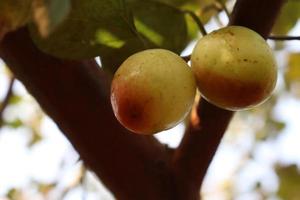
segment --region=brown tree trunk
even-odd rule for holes
[[[104,184],[110,189],[117,199],[134,200],[196,200],[200,198],[199,191],[205,174],[208,167],[232,116],[232,112],[223,110],[214,106],[203,100],[199,103],[198,110],[199,123],[193,123],[187,130],[181,143],[177,149],[173,150],[160,143],[153,136],[138,136],[130,133],[119,125],[112,113],[109,98],[110,79],[97,65],[94,61],[70,61],[57,59],[43,53],[35,47],[30,38],[26,27],[6,35],[0,45],[0,56],[5,61],[16,76],[36,99],[46,113],[54,120],[76,149],[87,166],[94,171]],[[267,38],[275,19],[284,0],[238,0],[229,24],[246,26],[255,30],[263,36]]]

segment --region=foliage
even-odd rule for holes
[[[288,33],[296,24],[300,16],[300,13],[298,12],[300,8],[300,1],[290,0],[288,1],[287,1],[283,8],[282,7],[281,13],[276,22],[273,28],[273,33],[276,34],[283,35]]]
[[[295,200],[299,199],[300,193],[299,186],[300,188],[300,175],[298,167],[295,165],[292,165],[288,166],[277,166],[276,171],[279,177],[280,181],[280,183],[278,192],[278,196],[283,199],[294,200]]]
[[[60,57],[74,59],[95,57],[100,56],[104,68],[114,71],[121,62],[130,55],[143,49],[159,47],[171,50],[178,53],[183,50],[187,42],[187,32],[186,23],[184,19],[184,14],[177,9],[162,3],[154,1],[143,1],[131,0],[126,2],[122,0],[107,0],[99,1],[95,0],[91,1],[75,0],[72,3],[72,11],[68,17],[49,37],[45,38],[40,37],[36,29],[32,26],[32,32],[34,40],[41,49],[50,54]]]
[[[0,33],[0,37],[7,33],[27,24],[33,18],[42,36],[46,36],[60,23],[62,22],[67,15],[70,9],[70,0],[8,0],[2,0],[0,3],[0,8],[1,12],[0,17],[0,26],[1,24]]]
[[[294,95],[298,98],[300,98],[300,58],[300,53],[291,53],[288,58],[288,61],[285,72],[285,82],[286,80],[287,89]]]
[[[157,47],[171,50],[179,54],[194,40],[200,35],[196,24],[191,17],[185,14],[184,10],[191,10],[206,24],[210,26],[221,17],[219,12],[223,9],[217,1],[213,0],[94,0],[88,1],[84,0],[0,0],[0,41],[5,34],[29,23],[32,36],[39,48],[51,55],[71,59],[79,59],[100,56],[103,68],[113,73],[120,64],[130,55],[140,50]],[[234,175],[225,183],[231,182],[239,177],[241,172],[254,162],[258,162],[256,153],[259,146],[270,143],[273,145],[284,136],[289,124],[274,114],[282,96],[288,96],[299,101],[300,93],[300,51],[290,52],[283,47],[278,53],[284,52],[286,56],[279,67],[284,82],[280,84],[272,98],[257,109],[242,112],[237,115],[233,123],[238,124],[236,129],[229,129],[227,135],[232,139],[223,141],[228,145],[234,147],[236,153],[240,151],[244,156],[242,161],[235,168]],[[0,120],[1,124],[0,137],[2,132],[8,129],[18,131],[24,129],[29,130],[28,149],[32,148],[46,140],[41,132],[41,123],[45,116],[39,108],[28,118],[16,117],[7,117],[6,113],[13,113],[13,110],[24,104],[37,104],[26,95],[19,94],[14,90]],[[277,196],[283,199],[297,199],[299,195],[299,189],[300,177],[297,165],[285,166],[271,165],[277,171],[279,187],[275,194],[271,192],[259,193],[262,198],[266,195],[270,197]],[[283,10],[273,29],[273,34],[287,34],[297,25],[299,17],[300,2],[295,0],[288,0]],[[50,182],[29,182],[30,186],[35,187],[36,192],[46,196],[57,188],[59,184]],[[25,192],[20,188],[15,187],[8,191],[6,198],[11,199],[20,199],[21,194]],[[85,173],[79,173],[74,185],[60,193],[67,193],[77,187],[85,184],[81,181]],[[241,149],[243,145],[236,145],[241,137],[245,140],[252,138],[250,146],[244,153]],[[232,186],[224,189],[233,196],[238,197],[237,189]],[[257,188],[253,187],[251,192],[256,193],[264,188]],[[284,46],[288,47],[290,43],[286,42]],[[6,78],[10,76],[2,72]],[[279,157],[275,162],[280,162]]]

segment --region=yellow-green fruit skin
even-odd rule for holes
[[[135,133],[147,135],[156,133],[173,127],[183,120],[190,110],[194,100],[196,89],[196,84],[194,76],[190,68],[182,58],[170,51],[162,49],[149,49],[132,55],[123,62],[116,72],[113,79],[111,87],[111,102],[114,113],[119,122],[125,127]]]
[[[272,92],[276,84],[277,78],[277,65],[271,49],[263,38],[259,34],[248,28],[239,26],[229,26],[213,32],[199,39],[192,53],[191,60],[191,66],[196,78],[198,88],[202,96],[211,103],[219,107],[229,110],[240,110],[250,108],[260,104],[268,98]]]

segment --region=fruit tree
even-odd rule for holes
[[[108,0],[0,0],[0,56],[16,79],[20,80],[39,104],[45,113],[50,116],[77,151],[86,167],[95,173],[116,199],[125,200],[198,200],[202,197],[199,192],[211,161],[233,117],[238,111],[259,105],[264,102],[273,101],[272,94],[277,80],[278,66],[273,49],[267,44],[266,39],[285,40],[287,32],[293,27],[300,16],[296,14],[287,20],[280,15],[283,7],[289,3],[284,0]],[[185,126],[183,137],[178,147],[172,148],[160,142],[152,134],[171,128],[182,122]],[[205,31],[213,19],[219,23],[219,29]],[[191,55],[180,56],[183,51],[194,42],[198,44],[192,47]],[[8,98],[1,103],[0,118],[8,102]],[[228,19],[228,24],[222,24],[221,16]],[[279,43],[274,43],[276,48],[281,48]],[[100,58],[100,62],[96,62],[95,58]]]

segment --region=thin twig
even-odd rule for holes
[[[80,186],[81,185],[83,192],[82,190],[82,194],[81,198],[82,200],[86,200],[87,198],[88,189],[87,186],[87,182],[86,184],[87,180],[86,181],[87,177],[87,170],[85,166],[84,165],[83,163],[80,170],[81,170]]]
[[[12,95],[12,91],[15,79],[13,76],[10,80],[6,95],[3,101],[2,102],[0,109],[0,127],[2,123],[3,114],[5,109],[9,103],[10,98]]]
[[[222,0],[217,0],[217,2],[225,12],[225,14],[226,14],[228,18],[230,18],[230,14],[225,4]]]
[[[208,34],[207,33],[207,32],[203,24],[198,16],[192,11],[188,10],[184,10],[183,12],[191,16],[194,21],[195,21],[198,26],[199,29],[203,36]]]
[[[286,35],[281,36],[271,35],[273,36],[269,36],[268,39],[275,40],[283,41],[286,40],[300,40],[300,36],[284,36]]]

